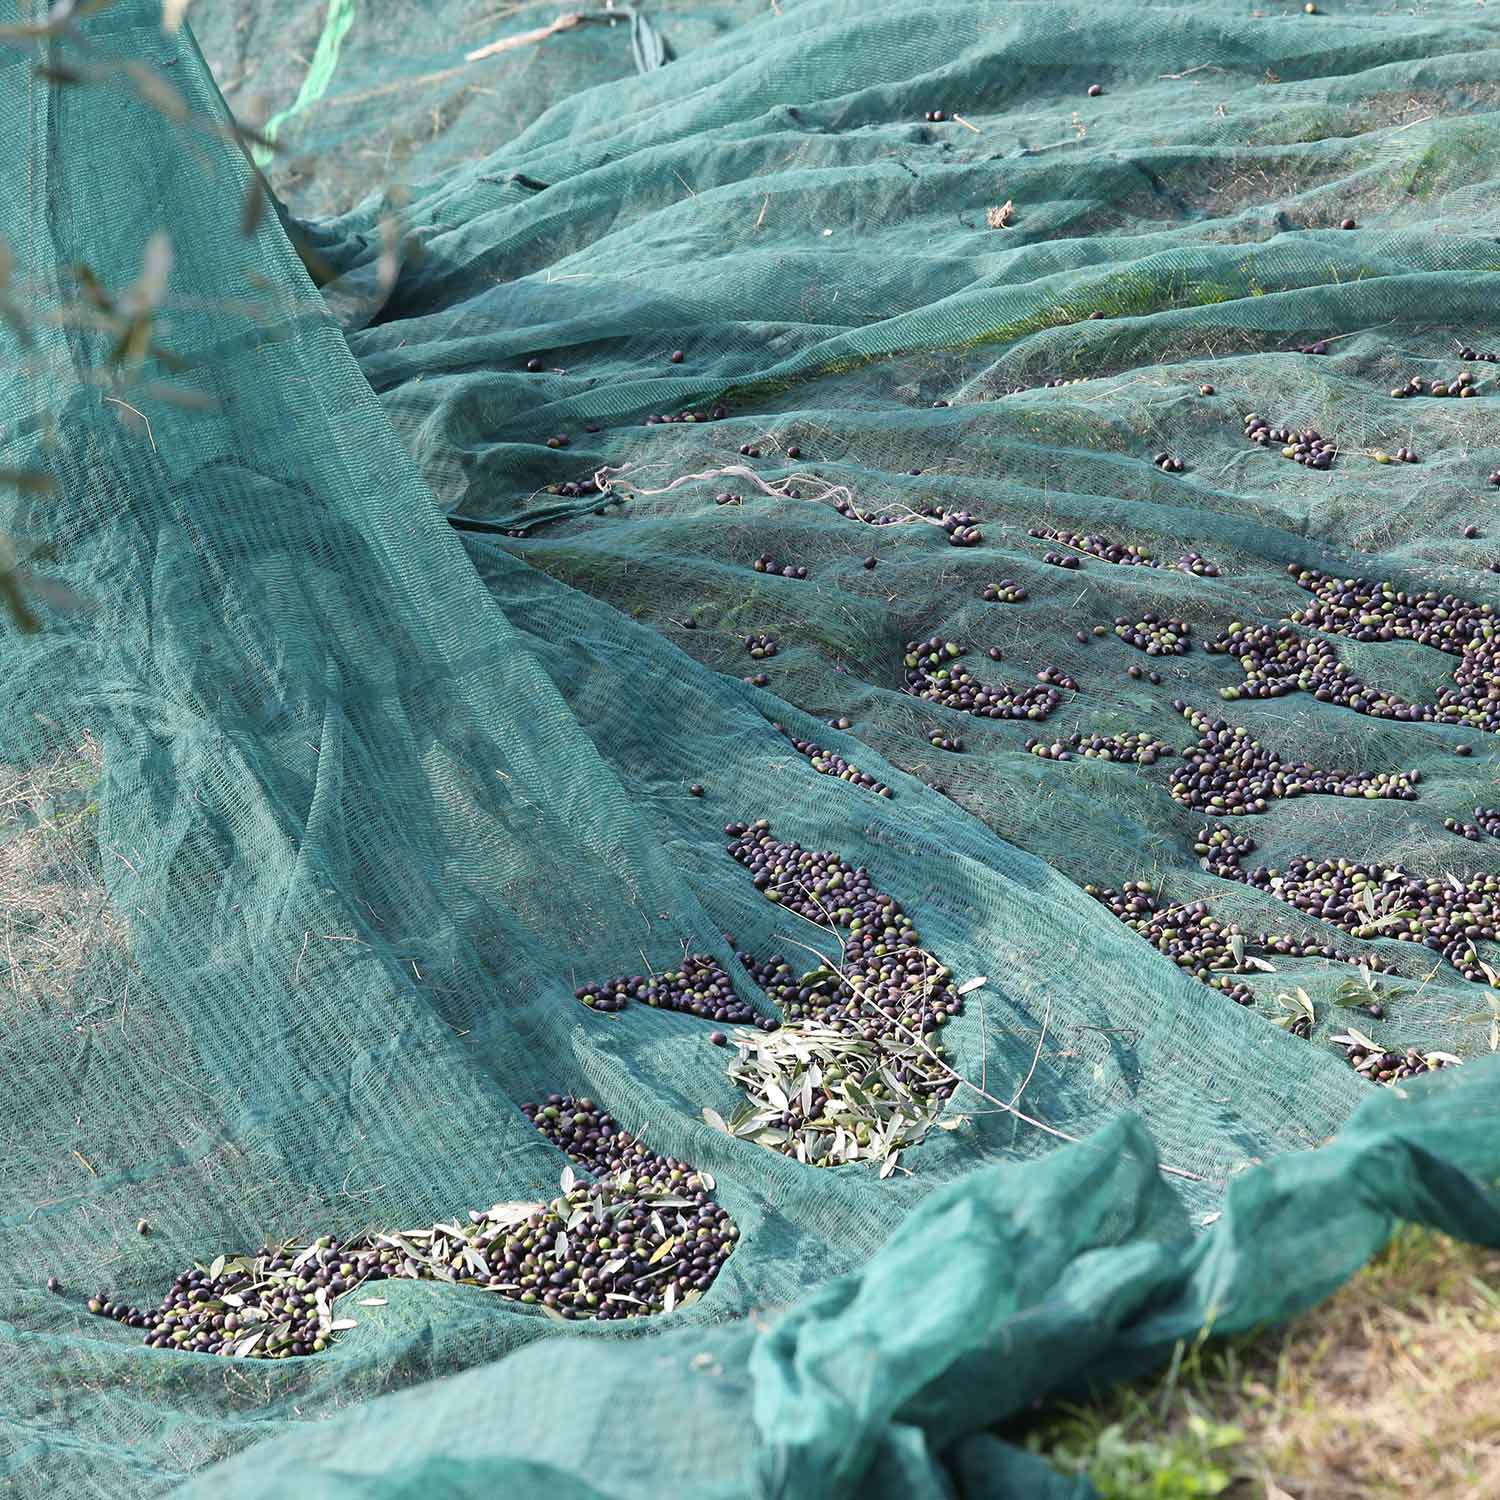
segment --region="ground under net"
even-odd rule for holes
[[[150,63],[206,131],[126,87],[72,81],[76,38],[27,37],[0,51],[0,114],[12,177],[0,221],[34,340],[5,344],[0,467],[53,476],[56,495],[15,499],[4,524],[88,609],[32,601],[44,629],[5,635],[0,757],[25,791],[0,897],[31,867],[73,891],[7,920],[5,1221],[0,1472],[17,1493],[697,1495],[1080,1495],[996,1434],[1033,1405],[1145,1369],[1183,1341],[1283,1320],[1330,1292],[1406,1217],[1500,1244],[1495,1036],[1492,642],[1495,410],[1496,22],[1456,3],[1395,15],[1158,8],[800,4],[698,13],[671,62],[528,102],[522,52],[554,71],[610,34],[594,20],[468,65],[466,48],[552,24],[553,12],[441,32],[395,109],[349,116],[368,160],[303,162],[292,202],[339,215],[240,225],[251,174],[193,39],[138,0],[84,20],[89,61]],[[156,334],[170,352],[123,385],[116,326],[78,312],[78,265],[116,290],[136,281],[162,228],[174,252]],[[320,97],[349,99],[388,80],[386,36],[333,6]],[[482,84],[421,153],[400,144],[443,67]],[[62,942],[57,913],[110,913],[84,955]],[[252,8],[247,57],[274,71],[275,11]],[[211,38],[239,23],[208,4],[191,14]]]
[[[261,128],[268,140],[255,151],[283,203],[307,216],[341,212],[376,186],[419,183],[472,160],[518,134],[548,109],[597,84],[653,70],[727,34],[763,12],[756,0],[717,0],[713,5],[667,0],[639,6],[607,0],[572,8],[541,0],[499,5],[492,0],[455,0],[433,5],[361,6],[353,0],[281,0],[277,3],[195,4],[191,28],[235,117]]]

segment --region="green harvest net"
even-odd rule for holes
[[[17,1495],[740,1497],[1078,1495],[1005,1438],[1033,1404],[1146,1369],[1181,1341],[1284,1319],[1332,1291],[1406,1218],[1500,1245],[1500,1073],[1491,1059],[1495,820],[1489,665],[1500,385],[1488,377],[1500,252],[1500,21],[1473,5],[1283,7],[799,1],[591,16],[469,63],[467,52],[553,26],[555,9],[199,4],[191,15],[227,94],[260,92],[284,151],[267,169],[286,210],[239,230],[252,167],[219,130],[228,115],[203,56],[145,0],[123,0],[81,23],[89,63],[150,64],[192,118],[115,83],[71,82],[75,37],[0,43],[1,234],[35,342],[1,332],[0,468],[49,472],[56,495],[8,499],[3,530],[51,550],[34,568],[93,601],[3,640],[0,759],[33,766],[91,736],[102,749],[96,865],[119,925],[62,1002],[5,995],[0,1474]],[[355,1323],[312,1357],[230,1359],[156,1346],[84,1309],[92,1292],[153,1307],[181,1270],[282,1240],[388,1231],[554,1194],[565,1161],[519,1108],[550,1093],[591,1095],[654,1150],[710,1173],[739,1240],[708,1287],[661,1316],[570,1324],[477,1286],[396,1276],[338,1301]],[[714,1127],[745,1101],[704,1021],[644,1005],[587,1009],[574,989],[712,954],[765,1016],[775,1009],[731,949],[812,967],[828,933],[762,897],[723,830],[765,817],[774,836],[867,868],[968,992],[942,1035],[960,1086],[937,1129],[895,1159],[818,1167]],[[158,229],[174,251],[159,339],[181,361],[118,387],[108,329],[75,315],[80,264],[109,289],[135,283]],[[1081,888],[1147,880],[1160,906],[1240,924],[1202,965],[1176,965]],[[1204,749],[1176,700],[1256,739],[1265,807],[1240,816],[1214,776],[1246,748]],[[1464,1061],[1377,1089],[1331,1044],[1355,1020],[1382,1047]],[[1295,909],[1260,875],[1305,859],[1363,864],[1353,908],[1311,876]],[[1022,718],[982,717],[928,696],[956,660]],[[1247,413],[1337,445],[1325,469],[1245,438]],[[1128,733],[1170,746],[1151,762],[1027,750]],[[1342,1008],[1353,956],[1374,964],[1380,1018]],[[1444,382],[1474,373],[1477,399],[1393,398],[1412,376]],[[1256,639],[1291,663],[1260,697],[1255,655],[1200,648]],[[1136,650],[1167,619],[1191,626],[1185,654]],[[1323,574],[1457,597],[1422,606]],[[894,795],[817,772],[839,755]],[[1134,545],[1163,566],[1107,561]]]

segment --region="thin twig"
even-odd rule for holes
[[[654,489],[632,487],[633,493],[647,498],[663,495],[685,484],[727,478],[738,478],[750,482],[764,493],[778,499],[802,498],[817,503],[846,503],[855,511],[854,518],[867,524],[877,524],[869,518],[872,513],[857,511],[852,489],[825,479],[809,471],[801,471],[778,484],[769,484],[745,465],[728,465],[720,468],[680,476],[665,487]],[[922,514],[900,502],[888,501],[882,514],[904,513],[906,520],[941,527],[942,519]],[[628,472],[633,466],[625,465],[614,468],[604,467],[594,473],[593,482],[600,493],[612,493],[615,477]],[[808,485],[821,486],[817,494],[806,494],[801,491]],[[794,480],[800,490],[795,498],[789,492]]]
[[[134,406],[120,398],[106,396],[103,399],[126,409],[139,418],[144,425],[153,451],[157,451],[149,418]]]
[[[964,126],[975,133],[982,133],[979,127],[975,126],[965,119],[954,113],[951,117],[955,122]]]
[[[1371,329],[1362,329],[1350,331],[1344,334],[1325,337],[1320,337],[1319,342],[1329,344],[1362,334],[1374,331],[1381,327],[1388,326],[1388,324],[1380,324]],[[1389,323],[1396,320],[1388,320]]]
[[[966,1086],[995,1106],[998,1112],[1007,1113],[1055,1137],[1073,1143],[1079,1143],[1081,1139],[1026,1114],[985,1091],[965,1078],[944,1061],[924,1039],[911,1031],[867,996],[847,973],[840,969],[840,978],[861,1003],[888,1021],[912,1043],[922,1051],[953,1080]],[[788,942],[813,954],[826,963],[827,959],[816,948],[789,937]],[[845,952],[846,947],[835,931],[832,935]],[[811,923],[821,931],[821,924]]]
[[[981,1053],[981,1077],[980,1084],[981,1088],[985,1087],[987,1080],[987,1020],[982,999],[978,1002],[979,1010]]]
[[[924,1038],[913,1033],[894,1017],[882,1009],[844,972],[841,964],[840,979],[861,1002],[886,1020],[924,1053],[955,1082],[966,1087],[996,1107],[999,1112],[1005,1113],[1053,1137],[1075,1144],[1081,1144],[1081,1139],[1030,1115],[996,1097],[964,1077],[931,1048]],[[1158,1169],[1164,1173],[1199,1182],[1207,1181],[1202,1176],[1158,1161]],[[837,932],[829,926],[828,930],[841,949],[841,959],[846,958],[848,948]],[[787,940],[827,962],[826,957],[810,946],[791,938]],[[800,913],[792,913],[822,931],[825,927]],[[821,907],[815,895],[809,897]],[[937,963],[931,954],[925,955]]]
[[[1051,998],[1049,994],[1047,1000],[1037,1045],[1027,1072],[1010,1102],[1011,1106],[1016,1105],[1024,1093],[1036,1069],[1045,1040],[1051,1012]]]
[[[1229,70],[1214,65],[1202,64],[1188,69],[1181,73],[1159,75],[1159,79],[1179,80],[1205,70],[1225,73]]]
[[[18,970],[12,947],[8,923],[5,934],[7,954],[11,976],[12,988],[17,1000],[21,998],[18,980]]]
[[[580,13],[565,13],[546,26],[508,38],[501,39],[465,54],[465,63],[471,63],[513,49],[541,41],[552,35],[581,25],[586,18]]]

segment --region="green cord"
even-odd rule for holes
[[[262,134],[269,140],[276,141],[281,125],[324,95],[337,67],[342,42],[354,21],[356,0],[329,0],[327,16],[311,64],[294,103],[288,109],[275,114],[263,128]],[[266,146],[257,144],[253,153],[257,165],[264,169],[270,165],[273,154]]]
[[[261,131],[267,139],[275,142],[282,124],[325,95],[337,67],[341,45],[354,20],[356,0],[329,0],[327,16],[310,67],[295,101],[289,108],[274,115]],[[649,73],[672,60],[671,48],[642,12],[630,6],[621,6],[588,18],[595,20],[629,19],[632,48],[639,73]],[[267,146],[257,144],[253,150],[254,161],[264,170],[269,167],[274,154]]]

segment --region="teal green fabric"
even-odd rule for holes
[[[1141,1369],[1201,1330],[1237,1333],[1314,1304],[1384,1242],[1394,1213],[1500,1243],[1500,1196],[1476,1190],[1466,1165],[1490,1171],[1490,1147],[1474,1148],[1474,1137],[1493,1125],[1495,1067],[1484,1064],[1457,1086],[1423,1089],[1417,1099],[1369,1101],[1336,1143],[1313,1155],[1285,1157],[1233,1184],[1215,1230],[1192,1243],[1148,1231],[1149,1204],[1167,1196],[1138,1125],[1123,1121],[1039,1164],[987,1167],[931,1195],[862,1269],[825,1285],[764,1329],[751,1322],[661,1335],[647,1357],[631,1344],[549,1340],[440,1384],[385,1398],[225,1464],[181,1492],[197,1496],[227,1482],[230,1493],[273,1496],[326,1474],[344,1477],[358,1494],[405,1496],[418,1481],[464,1497],[505,1483],[524,1493],[651,1495],[668,1483],[694,1495],[1046,1495],[1035,1460],[982,1436],[985,1425],[1021,1411],[1038,1392],[1068,1392]],[[1078,1492],[1054,1476],[1058,1496]]]
[[[1500,45],[1487,11],[1435,3],[1420,15],[1255,15],[1238,7],[782,4],[645,12],[675,60],[637,73],[627,21],[594,20],[441,80],[469,48],[555,19],[428,8],[405,54],[355,19],[323,99],[287,121],[271,179],[286,204],[243,237],[244,154],[120,91],[38,75],[73,43],[3,44],[0,125],[11,176],[0,225],[40,329],[33,354],[0,344],[0,468],[46,468],[59,497],[0,518],[57,554],[48,571],[94,603],[0,638],[0,760],[23,766],[90,731],[104,747],[99,863],[132,960],[92,972],[74,1004],[6,1012],[0,1474],[18,1494],[726,1496],[1081,1496],[995,1434],[1038,1404],[1151,1368],[1181,1340],[1284,1320],[1332,1292],[1407,1218],[1500,1245],[1500,1105],[1486,991],[1409,945],[1355,942],[1197,864],[1198,814],[1171,799],[1169,768],[1033,757],[1027,735],[1144,730],[1182,747],[1181,696],[1316,764],[1424,772],[1416,803],[1304,797],[1235,823],[1271,865],[1305,854],[1500,874],[1500,858],[1441,827],[1489,798],[1495,751],[1486,736],[1367,718],[1305,695],[1220,704],[1239,667],[1205,651],[1158,660],[1076,631],[1156,608],[1208,637],[1234,619],[1273,624],[1302,603],[1289,562],[1492,599],[1485,476],[1500,460],[1495,400],[1392,402],[1401,378],[1454,368],[1454,341],[1493,349]],[[92,1290],[154,1303],[181,1268],[276,1238],[404,1227],[551,1190],[564,1163],[518,1109],[547,1090],[589,1092],[654,1148],[712,1171],[742,1242],[701,1302],[640,1324],[566,1327],[468,1288],[400,1281],[323,1355],[264,1364],[161,1352],[83,1311]],[[701,1023],[637,1006],[607,1017],[574,1002],[576,985],[710,951],[762,1002],[725,941],[762,956],[817,937],[767,903],[725,851],[724,823],[765,816],[778,834],[866,866],[972,992],[946,1036],[957,1071],[1067,1140],[961,1088],[939,1130],[884,1180],[864,1164],[819,1171],[709,1128],[740,1099]],[[1244,1008],[1175,967],[1080,889],[1137,878],[1234,919],[1389,958],[1383,1043],[1447,1049],[1465,1062],[1400,1090],[1372,1090],[1328,1043],[1347,966],[1278,956]],[[104,334],[55,313],[80,262],[116,289],[132,281],[159,226],[175,250],[162,340],[187,366],[148,374],[212,399],[189,405],[130,387],[151,428],[120,421]],[[1080,683],[1045,725],[979,721],[901,693],[906,639],[961,638],[978,670],[1030,684],[1049,665]],[[121,0],[83,25],[95,56],[151,63],[210,120],[227,118],[205,56],[142,0]],[[246,65],[284,77],[302,13],[200,2],[190,16],[227,92]],[[1044,565],[1038,525],[1211,558],[1217,578],[1087,560],[1077,573]],[[1336,645],[1382,687],[1437,692],[1453,660],[1410,643]],[[1336,468],[1316,474],[1242,440],[1246,411],[1340,435]],[[985,536],[963,549],[920,522],[873,529],[821,502],[819,476],[868,510],[969,509]],[[776,724],[890,785],[889,801],[814,771]],[[1316,1006],[1312,1040],[1273,1026],[1278,993],[1303,986]],[[559,492],[607,469],[637,497],[616,503]],[[743,637],[767,630],[782,642],[757,689]],[[1425,462],[1382,467],[1361,452],[1403,442]],[[809,567],[806,581],[754,571],[761,553]],[[1020,581],[1024,604],[985,603],[986,582]],[[399,274],[379,268],[390,220],[403,234]],[[722,421],[645,424],[723,403]],[[288,226],[331,274],[314,287]]]

